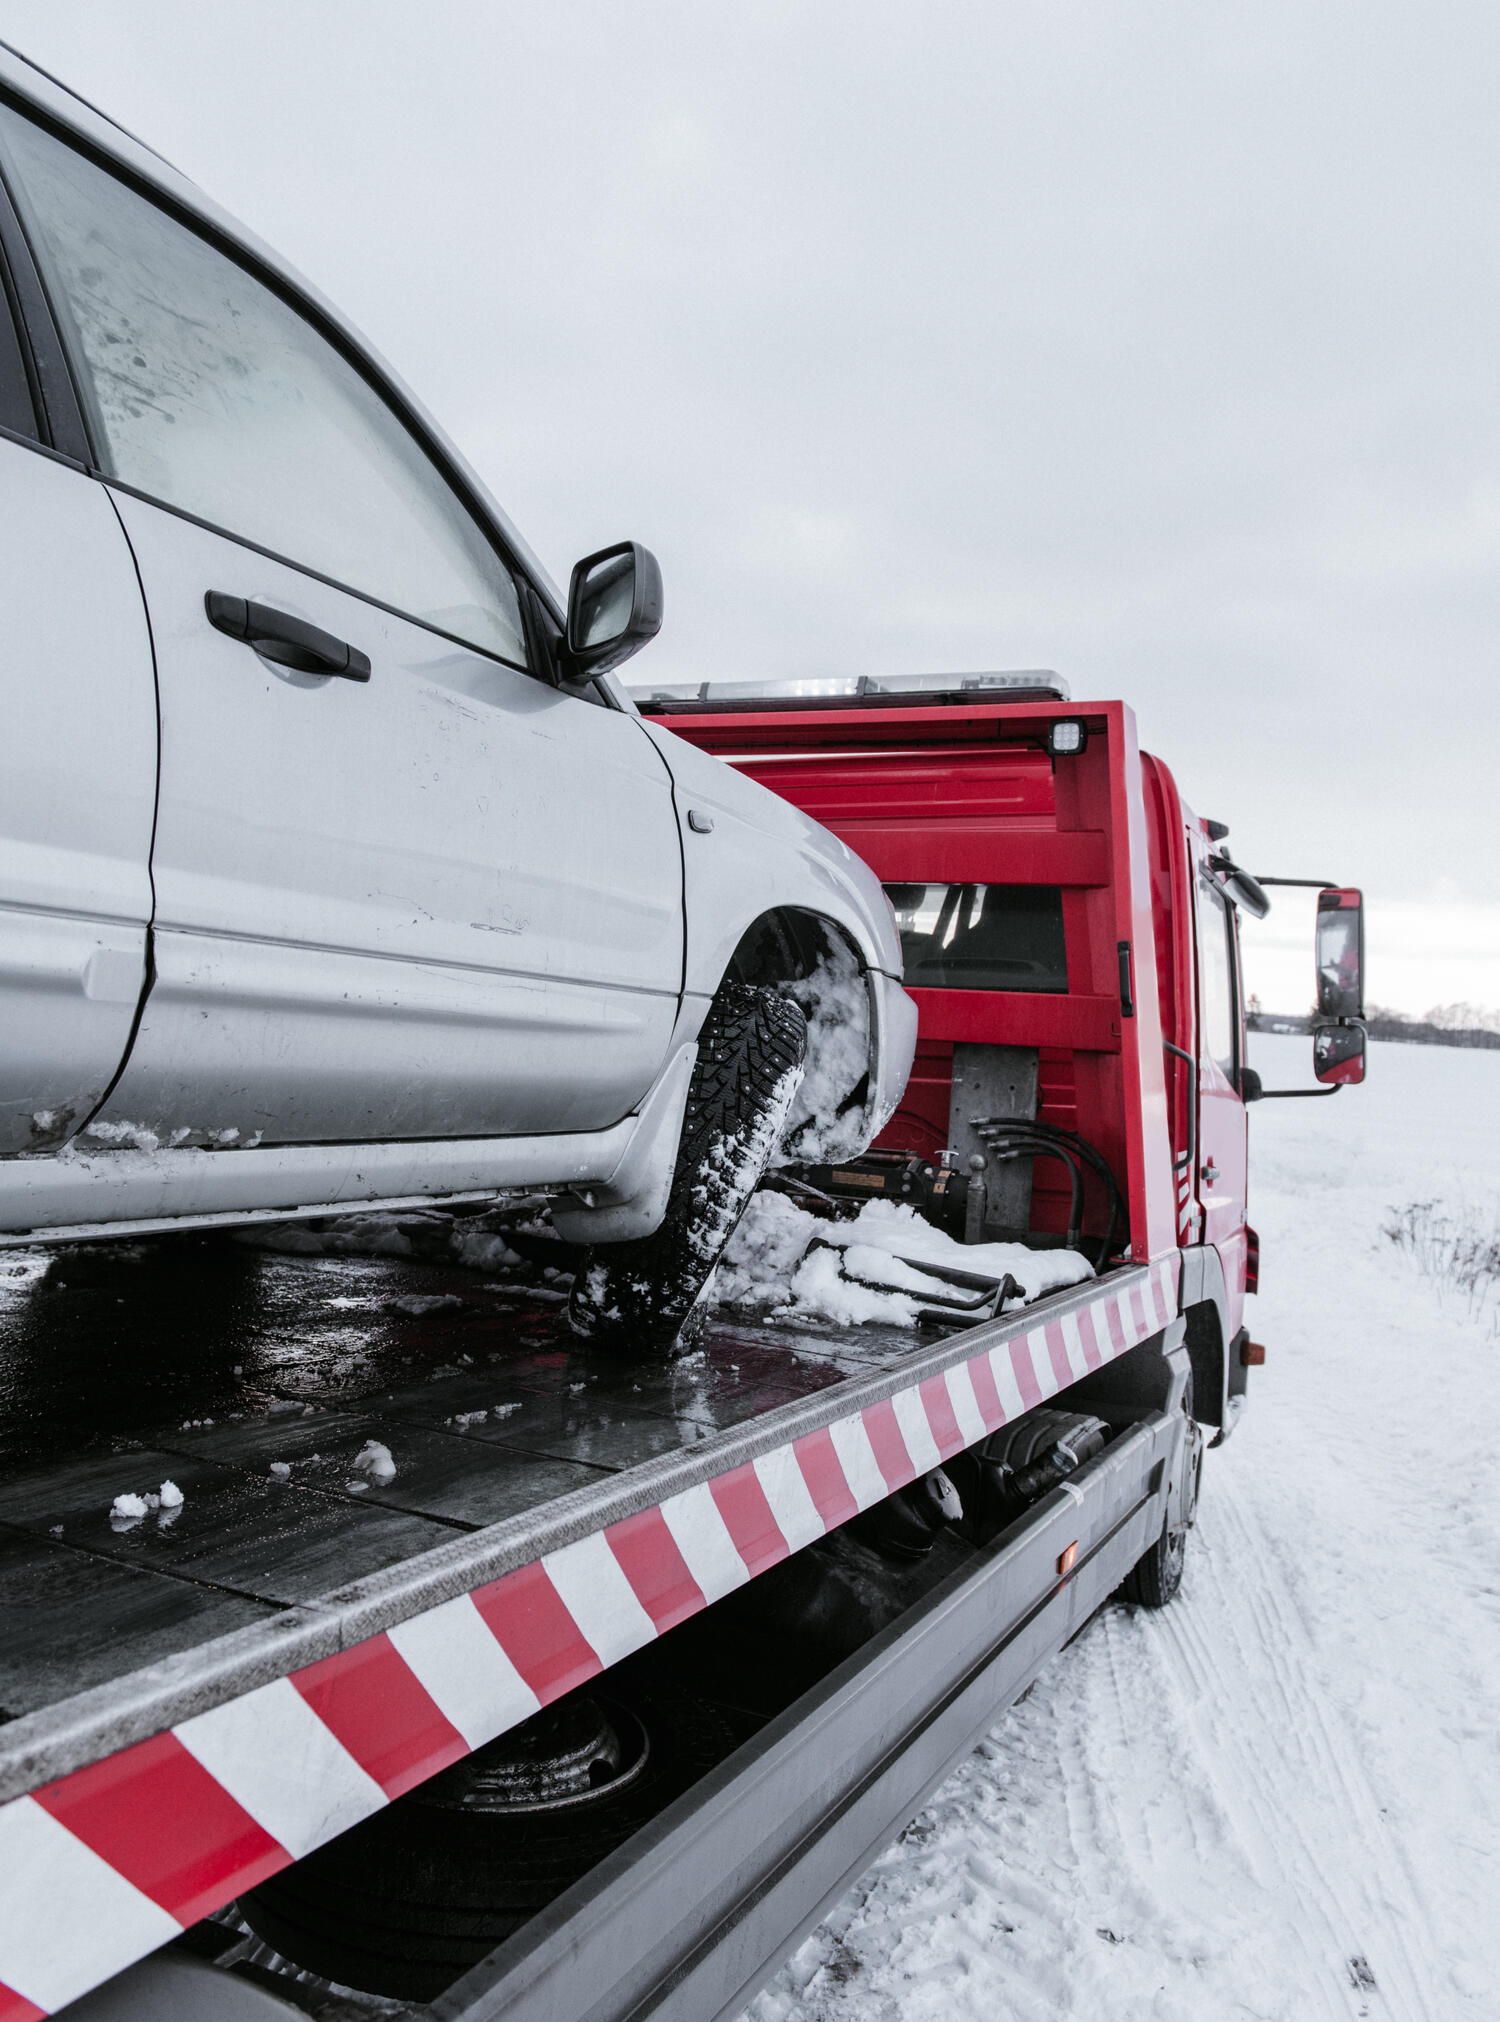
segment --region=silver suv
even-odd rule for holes
[[[580,562],[566,602],[454,448],[333,308],[162,160],[20,58],[0,53],[0,704],[0,1243],[35,1242],[545,1188],[567,1238],[600,1247],[578,1278],[574,1324],[675,1335],[761,1167],[790,1127],[819,1134],[836,1111],[848,1150],[880,1128],[906,1081],[916,1031],[895,930],[877,881],[843,844],[780,799],[642,719],[611,674],[660,624],[660,574],[633,542]],[[866,1033],[853,1086],[836,1086],[853,1016]]]

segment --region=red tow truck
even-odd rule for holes
[[[1243,1321],[1259,1258],[1246,1217],[1246,1103],[1268,1094],[1330,1093],[1364,1074],[1359,893],[1319,884],[1314,1090],[1265,1091],[1245,1060],[1238,919],[1266,911],[1265,884],[1232,861],[1221,825],[1192,816],[1120,701],[1074,703],[1055,676],[1026,674],[659,692],[642,711],[815,816],[879,872],[900,924],[921,1039],[907,1098],[872,1152],[784,1173],[774,1182],[838,1215],[875,1196],[906,1204],[962,1241],[1081,1251],[1092,1274],[1029,1302],[1011,1279],[921,1328],[846,1327],[719,1307],[684,1360],[631,1359],[568,1336],[545,1199],[441,1202],[363,1231],[358,1216],[301,1225],[280,1249],[237,1247],[223,1233],[10,1256],[0,1286],[0,2022],[75,2011],[83,2022],[382,2015],[459,2022],[727,2022],[1043,1665],[1112,1597],[1158,1607],[1178,1591],[1207,1427],[1228,1434],[1260,1354]]]

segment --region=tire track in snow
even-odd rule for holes
[[[1192,1592],[1153,1623],[1173,1699],[1200,1739],[1200,1755],[1214,1792],[1263,1882],[1294,1885],[1301,1898],[1299,1914],[1287,1928],[1308,1962],[1305,1996],[1319,1999],[1330,2016],[1390,2016],[1393,2022],[1430,2022],[1432,1993],[1445,1977],[1420,1889],[1391,1839],[1347,1728],[1332,1703],[1307,1623],[1289,1590],[1278,1557],[1227,1470],[1215,1486],[1210,1545],[1192,1558]],[[1353,1984],[1351,1962],[1363,1958],[1374,1973],[1375,1990]],[[1356,1837],[1361,1858],[1349,1858]]]

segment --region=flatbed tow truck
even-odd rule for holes
[[[257,1248],[222,1233],[0,1254],[0,2020],[374,2014],[535,2022],[731,2018],[949,1769],[1111,1595],[1157,1605],[1175,1592],[1207,1428],[1226,1435],[1258,1355],[1241,1318],[1258,1259],[1245,1219],[1245,1100],[1259,1092],[1242,1060],[1235,909],[1264,910],[1264,894],[1181,804],[1120,703],[1070,704],[1054,679],[1000,677],[899,696],[659,699],[653,713],[806,806],[877,868],[902,920],[923,1038],[908,1100],[874,1154],[790,1176],[801,1201],[895,1193],[969,1235],[1091,1251],[1094,1277],[970,1325],[854,1328],[719,1310],[685,1359],[634,1361],[569,1336],[544,1202],[440,1203],[362,1232],[355,1217]],[[1318,1075],[1332,1088],[1361,1075],[1357,893],[1320,894]],[[1016,974],[984,946],[990,891]]]

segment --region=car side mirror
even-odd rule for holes
[[[1264,1093],[1262,1078],[1257,1070],[1247,1065],[1243,1065],[1238,1069],[1237,1082],[1238,1092],[1243,1102],[1250,1103],[1261,1099]]]
[[[1320,1024],[1313,1029],[1314,1072],[1318,1081],[1336,1086],[1361,1084],[1364,1080],[1366,1068],[1366,1031],[1360,1024]]]
[[[579,561],[572,572],[568,601],[566,647],[572,678],[585,682],[622,664],[658,633],[662,622],[663,594],[660,567],[650,551],[636,542],[622,542]]]
[[[1362,894],[1355,888],[1325,888],[1318,893],[1315,950],[1318,1016],[1327,1021],[1364,1018]]]

